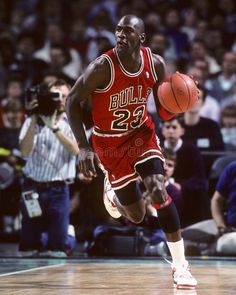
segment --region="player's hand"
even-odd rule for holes
[[[78,164],[79,172],[80,172],[85,175],[84,176],[89,178],[92,177],[97,177],[97,173],[95,165],[97,165],[99,168],[101,165],[101,163],[97,155],[93,150],[91,147],[86,147],[84,148],[80,148],[80,150],[78,156]]]
[[[57,128],[57,111],[55,111],[52,116],[48,116],[40,115],[40,116],[44,123],[48,128],[53,129]]]
[[[192,79],[197,87],[199,86],[199,82],[195,79],[193,75],[188,76]],[[199,87],[198,90],[198,97],[199,99],[200,92]]]

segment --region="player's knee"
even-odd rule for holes
[[[145,212],[139,211],[135,212],[133,212],[129,213],[129,220],[136,224],[138,224],[142,222],[145,216]]]
[[[156,175],[154,179],[153,177],[149,182],[147,188],[151,196],[152,200],[153,203],[158,204],[162,204],[166,199],[167,195],[164,182],[164,176],[162,175]]]

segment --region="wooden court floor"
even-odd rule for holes
[[[28,294],[53,295],[109,295],[130,294],[134,295],[179,294],[205,294],[209,295],[228,294],[236,294],[236,259],[203,259],[190,261],[192,272],[198,281],[198,286],[196,290],[174,290],[172,283],[170,267],[162,258],[138,259],[71,259],[67,260],[43,259],[24,259],[4,258],[0,260],[0,295]]]

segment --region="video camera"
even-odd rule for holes
[[[31,113],[36,114],[47,116],[52,116],[56,110],[59,110],[61,102],[61,93],[58,91],[51,92],[47,85],[48,84],[40,84],[35,86],[34,86],[26,90],[25,101],[26,109],[29,109],[30,102],[34,100],[38,101],[38,106],[35,108],[30,110]]]

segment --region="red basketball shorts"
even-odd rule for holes
[[[100,160],[103,165],[112,188],[116,190],[124,187],[131,182],[136,180],[139,176],[135,168],[136,165],[153,158],[158,158],[164,161],[159,144],[159,140],[156,135],[153,122],[150,122],[146,123],[138,129],[131,132],[126,135],[115,135],[98,133],[94,131],[92,136],[93,146]]]

